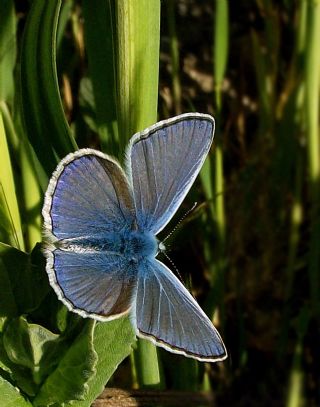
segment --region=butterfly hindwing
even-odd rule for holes
[[[124,257],[118,255],[92,251],[84,252],[79,252],[57,249],[48,253],[48,259],[47,270],[51,284],[60,298],[69,309],[85,317],[91,317],[100,320],[109,320],[120,316],[129,312],[131,305],[131,299],[134,294],[136,282],[136,270],[131,267]]]
[[[139,335],[152,341],[168,350],[204,361],[216,361],[225,359],[227,355],[222,339],[212,323],[189,292],[168,268],[157,259],[143,263],[139,268],[137,288],[135,324]]]
[[[127,172],[132,183],[138,224],[142,229],[151,231],[155,234],[159,233],[171,219],[192,185],[209,151],[214,136],[214,121],[211,116],[202,114],[193,113],[182,115],[159,123],[134,136],[131,140],[127,153]]]

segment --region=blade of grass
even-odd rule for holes
[[[223,298],[224,284],[225,240],[225,230],[224,189],[223,157],[221,133],[220,134],[221,123],[220,123],[222,99],[221,88],[226,69],[228,53],[229,20],[228,13],[228,4],[226,0],[216,0],[215,5],[215,12],[214,49],[214,71],[215,87],[216,117],[215,142],[216,149],[213,161],[207,162],[208,172],[207,178],[211,179],[210,195],[206,198],[214,199],[214,216],[217,241],[216,258],[210,260],[209,264],[215,262],[215,266],[210,266],[211,270],[212,285],[213,287],[210,297],[214,299],[214,303],[211,303],[210,310],[212,316],[217,302],[221,305],[221,323],[223,326],[224,320]],[[208,256],[213,257],[209,253],[207,249]],[[214,175],[211,174],[213,169]]]
[[[1,2],[0,25],[0,101],[4,100],[9,103],[13,103],[14,85],[13,73],[16,59],[16,18],[14,6],[14,2],[11,0],[6,0]]]
[[[21,65],[21,86],[23,115],[28,137],[35,151],[38,158],[48,175],[50,176],[56,164],[56,154],[63,156],[77,148],[76,144],[71,134],[63,110],[59,90],[56,68],[56,34],[61,1],[54,1],[34,0],[27,21],[22,44]]]
[[[221,94],[223,79],[224,79],[227,62],[228,54],[229,32],[229,19],[228,2],[225,0],[215,0],[215,10],[214,33],[214,70],[215,88],[216,106],[218,110],[221,110]]]
[[[220,121],[222,104],[222,85],[226,70],[228,55],[229,31],[229,13],[228,2],[225,0],[215,0],[214,36],[213,37],[213,69],[215,89],[215,104],[216,112],[215,119],[216,123],[215,128],[215,151],[214,158],[208,157],[200,174],[203,187],[207,202],[209,202],[209,214],[205,214],[206,237],[204,241],[204,254],[208,267],[210,275],[210,284],[211,288],[206,303],[206,311],[214,321],[215,325],[220,324],[223,332],[225,314],[223,301],[224,289],[225,255],[225,243],[226,227],[225,218],[223,156],[222,142],[220,129],[221,125]],[[202,386],[203,390],[210,390],[210,381],[205,370]],[[212,236],[216,235],[216,247],[212,250]],[[220,306],[219,315],[215,312],[218,304]]]
[[[14,176],[19,179],[15,179],[16,185],[19,185],[20,209],[24,222],[24,234],[25,248],[28,252],[37,242],[41,241],[41,222],[40,209],[42,198],[40,185],[42,184],[45,189],[47,186],[47,177],[43,174],[43,170],[39,163],[36,167],[34,154],[28,141],[23,131],[19,115],[19,109],[16,109],[17,113],[15,123],[13,123],[9,110],[6,104],[2,102],[0,105],[0,110],[2,113],[7,136],[8,136],[8,142],[14,154],[14,160],[20,171],[15,171]],[[17,135],[16,127],[19,133]]]
[[[319,108],[320,70],[320,55],[318,47],[318,41],[320,37],[320,3],[311,1],[308,4],[308,14],[307,35],[306,42],[307,46],[306,53],[305,81],[306,85],[306,97],[305,101],[306,117],[307,150],[309,177],[309,187],[311,202],[311,212],[310,216],[311,226],[311,235],[309,259],[309,272],[311,299],[313,306],[315,312],[319,315],[320,309],[319,295],[320,289],[319,268],[320,270],[320,248],[319,244],[320,238],[320,220],[319,216],[320,194],[320,152],[319,129]]]
[[[175,0],[166,0],[168,28],[170,45],[171,63],[171,75],[173,96],[174,110],[176,114],[180,114],[182,112],[181,99],[181,93],[182,95],[180,78],[179,48],[179,44],[176,31],[175,10]]]
[[[41,209],[43,192],[38,181],[39,172],[43,173],[43,170],[38,162],[38,172],[36,168],[34,154],[28,141],[23,134],[20,151],[20,162],[22,174],[22,183],[25,217],[24,217],[26,224],[26,246],[28,250],[31,250],[36,244],[42,240],[41,233],[42,218],[41,217]]]
[[[223,180],[224,176],[223,171],[223,156],[221,135],[219,134],[220,124],[219,119],[221,115],[221,103],[222,98],[221,93],[221,87],[226,68],[228,53],[229,20],[228,9],[228,2],[225,0],[216,0],[215,32],[214,33],[214,65],[215,89],[217,116],[216,135],[215,170],[214,194],[216,197],[215,207],[216,205],[216,218],[219,243],[221,247],[221,254],[224,250],[225,242],[225,222],[223,184]]]
[[[303,367],[303,345],[304,339],[307,333],[310,320],[310,313],[308,307],[303,307],[300,311],[297,320],[296,332],[297,334],[297,339],[294,351],[292,363],[287,390],[287,394],[286,407],[298,407],[304,405],[303,389],[305,373]]]
[[[25,250],[22,228],[19,209],[16,193],[13,173],[9,151],[1,111],[0,113],[0,149],[1,153],[0,170],[0,202],[2,215],[5,216],[6,222],[10,227],[10,232],[8,232],[8,243],[21,250]]]
[[[129,1],[119,0],[114,3],[115,9],[115,52],[117,91],[117,111],[119,134],[119,142],[122,154],[126,143],[133,134],[156,122],[157,116],[158,84],[159,58],[160,24],[160,0],[133,0]],[[155,346],[147,341],[139,341],[137,352],[135,356],[137,376],[141,387],[161,387],[162,385],[157,351]]]

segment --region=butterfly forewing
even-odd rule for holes
[[[169,120],[161,122],[143,132],[136,134],[132,139],[127,152],[127,171],[133,186],[138,225],[143,229],[151,231],[156,234],[164,228],[176,211],[192,185],[209,151],[213,139],[214,129],[214,121],[211,116],[198,114],[185,114]]]
[[[90,149],[83,149],[66,157],[59,165],[53,175],[46,193],[43,214],[45,221],[45,230],[52,233],[57,239],[67,239],[98,235],[102,235],[107,232],[120,230],[125,227],[130,227],[134,221],[134,207],[132,197],[127,180],[120,166],[106,155]]]

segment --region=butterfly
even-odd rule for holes
[[[101,152],[86,148],[67,155],[58,165],[51,178],[46,192],[43,209],[46,265],[50,283],[61,301],[72,311],[84,317],[88,317],[101,321],[109,321],[129,314],[136,334],[170,351],[203,361],[220,361],[227,357],[226,348],[217,330],[193,297],[168,267],[156,258],[162,247],[156,236],[169,222],[186,196],[203,164],[211,146],[214,134],[214,120],[209,114],[187,113],[158,123],[133,136],[126,151],[125,172],[116,160]]]

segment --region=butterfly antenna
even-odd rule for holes
[[[184,219],[194,210],[197,205],[197,202],[195,202],[191,208],[183,215],[176,225],[172,230],[162,241],[163,244],[167,239],[171,237],[180,226]]]
[[[170,263],[173,268],[175,273],[179,278],[182,283],[183,281],[183,280],[180,273],[179,272],[179,271],[172,259],[163,251],[161,253],[165,256]]]

